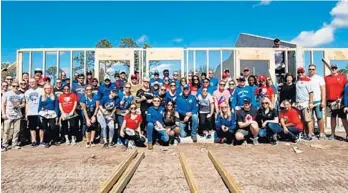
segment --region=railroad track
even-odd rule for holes
[[[129,182],[143,159],[145,156],[145,152],[139,153],[136,149],[130,153],[128,157],[119,164],[115,169],[110,177],[101,185],[100,192],[103,193],[119,193],[123,192]],[[222,165],[219,161],[213,154],[210,150],[207,155],[211,161],[229,191],[233,193],[242,193],[239,187],[233,178]],[[191,193],[196,193],[200,192],[196,181],[193,173],[188,163],[186,155],[182,152],[179,152],[179,158],[189,189]]]

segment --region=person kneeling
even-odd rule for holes
[[[257,122],[255,121],[257,113],[257,109],[251,108],[251,100],[247,98],[245,99],[244,100],[244,105],[241,110],[238,110],[236,114],[237,118],[238,125],[238,129],[235,135],[236,140],[239,141],[245,140],[248,137],[252,136],[253,144],[256,145],[258,144],[258,137],[259,127]],[[244,145],[248,142],[244,141]]]
[[[120,131],[120,136],[123,138],[128,139],[128,143],[125,144],[126,148],[130,148],[131,149],[135,147],[136,145],[139,146],[143,145],[145,142],[145,137],[141,134],[140,125],[142,122],[142,115],[137,113],[137,105],[132,103],[129,109],[129,113],[127,113],[124,117],[124,118]]]
[[[166,107],[164,114],[164,123],[166,130],[166,132],[169,137],[169,144],[173,144],[180,143],[180,136],[179,138],[180,132],[180,128],[179,126],[180,122],[179,115],[175,110],[174,106],[174,102],[170,100],[170,101],[167,102]]]
[[[151,150],[153,149],[153,134],[154,134],[153,130],[155,129],[160,136],[160,139],[165,143],[169,142],[169,138],[164,127],[163,117],[164,107],[160,106],[161,104],[161,100],[159,96],[155,96],[153,99],[153,106],[151,106],[148,110],[146,118],[147,122],[147,131],[148,145],[148,149]]]
[[[303,125],[299,114],[297,110],[296,110],[291,107],[291,103],[287,100],[285,100],[284,99],[283,104],[285,108],[280,114],[280,122],[283,129],[284,134],[288,137],[290,137],[292,141],[296,143],[298,141],[298,137],[297,135],[301,133],[303,129]]]
[[[232,143],[232,139],[235,132],[236,126],[236,122],[235,117],[231,112],[228,104],[227,103],[223,103],[220,107],[221,107],[221,111],[220,112],[217,116],[216,123],[216,136],[214,142],[217,143],[226,143],[230,144]]]

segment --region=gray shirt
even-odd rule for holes
[[[31,88],[25,92],[25,96],[27,112],[27,116],[39,115],[38,114],[39,99],[43,92],[43,90],[42,88],[38,88],[34,89]]]
[[[9,91],[5,93],[2,100],[6,101],[5,106],[6,104],[6,112],[5,112],[8,119],[13,120],[22,118],[23,114],[22,116],[21,108],[18,106],[20,105],[25,101],[24,99],[24,95],[21,93],[19,91],[17,95],[14,91]]]
[[[206,97],[204,97],[200,94],[197,98],[199,106],[199,113],[210,113],[210,104],[214,102],[212,97],[209,93]]]

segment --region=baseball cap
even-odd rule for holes
[[[157,81],[156,81],[152,83],[153,87],[155,85],[159,85],[161,84]]]
[[[246,103],[251,103],[251,100],[248,98],[244,98],[243,102]]]
[[[88,71],[90,72],[87,72],[87,75],[92,75],[92,72]]]
[[[169,70],[168,69],[164,69],[163,72],[164,73],[169,73]]]
[[[189,85],[187,84],[185,85],[184,85],[183,89],[190,89]]]
[[[47,76],[46,75],[43,79],[43,81],[51,81],[51,79]]]
[[[144,77],[143,80],[144,81],[149,82],[149,78],[148,77]]]
[[[236,80],[241,81],[246,81],[245,77],[243,76],[241,76]]]
[[[113,88],[112,90],[111,88],[111,92],[116,92],[117,94],[118,89],[117,88]]]
[[[250,71],[249,67],[245,67],[243,71]]]
[[[297,68],[297,72],[299,72],[304,73],[305,71],[306,70],[302,67],[298,67],[300,68]]]
[[[126,74],[125,71],[123,71],[119,74]]]
[[[135,75],[131,75],[131,79],[137,79],[137,76]]]
[[[156,71],[154,71],[154,75],[159,75],[159,73],[156,69]]]
[[[330,68],[338,68],[337,64],[331,64]]]
[[[260,75],[262,76],[259,76],[258,80],[261,81],[266,81],[267,79],[268,78],[264,75]]]
[[[110,82],[110,77],[109,76],[105,76],[104,78],[104,82],[105,80],[109,80]]]
[[[35,68],[34,72],[42,72],[42,69],[40,68]]]

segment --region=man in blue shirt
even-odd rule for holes
[[[160,87],[163,83],[163,80],[159,78],[159,72],[156,70],[154,73],[154,77],[150,79],[150,87],[152,88],[154,83],[156,82],[160,83],[159,84]]]
[[[215,90],[213,91],[217,90],[218,83],[219,81],[218,79],[214,77],[214,72],[211,70],[209,70],[209,76],[208,74],[210,81],[210,87],[212,87],[212,90]]]
[[[104,97],[104,96],[108,96],[110,93],[110,91],[116,88],[116,85],[111,83],[111,81],[109,77],[107,76],[105,76],[104,81],[104,83],[99,87],[98,92],[100,99]]]
[[[244,105],[244,99],[248,98],[251,102],[252,106],[255,107],[255,99],[254,94],[252,91],[251,87],[245,85],[246,80],[242,75],[238,80],[237,78],[238,84],[238,86],[236,87],[232,97],[231,96],[232,101],[230,101],[230,103],[231,109],[238,110],[240,110]]]
[[[183,89],[183,94],[177,98],[176,103],[176,109],[179,114],[180,122],[180,136],[182,137],[186,137],[187,135],[185,129],[190,123],[191,125],[191,137],[194,143],[198,142],[197,141],[197,137],[198,119],[198,105],[196,99],[196,97],[190,94],[190,90],[189,85],[185,85]]]
[[[206,79],[202,80],[202,84],[203,83],[201,88],[199,88],[197,92],[197,96],[202,93],[202,89],[205,88],[209,89],[208,90],[208,93],[211,95],[213,95],[213,92],[217,89],[213,90],[215,89],[211,86],[210,85],[210,81],[207,77]]]

